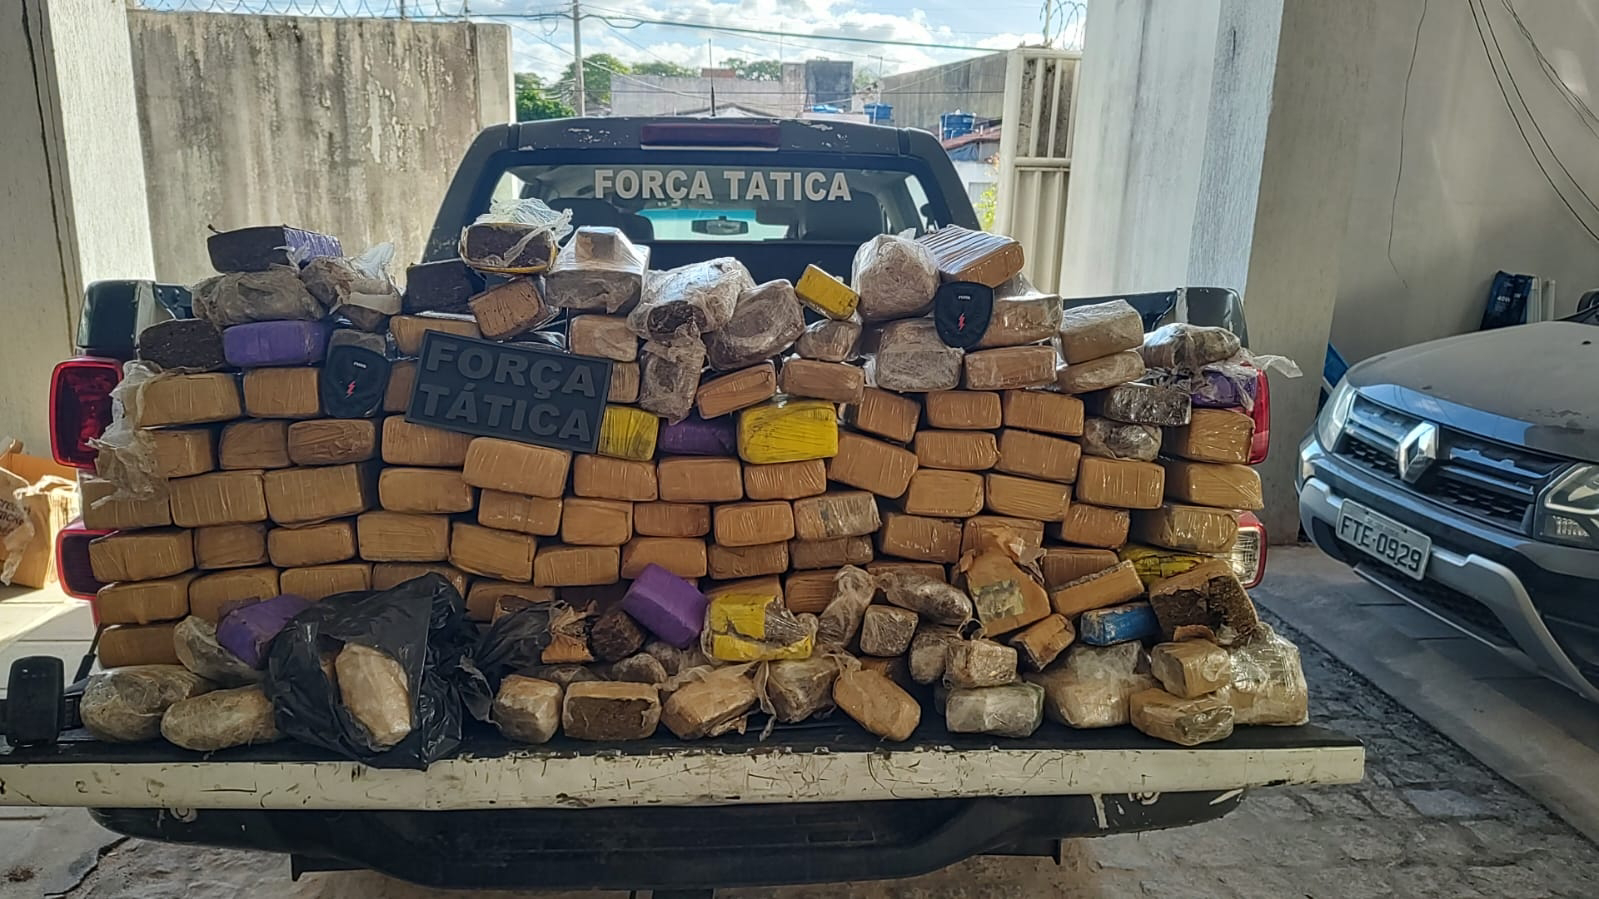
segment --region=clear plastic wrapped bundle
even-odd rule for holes
[[[298,269],[285,266],[275,266],[265,271],[232,273],[214,276],[195,285],[192,291],[194,312],[197,317],[221,328],[256,322],[299,320],[315,321],[327,317],[329,307],[311,294],[301,280]]]
[[[764,690],[776,718],[781,723],[795,723],[825,712],[833,707],[832,691],[833,685],[840,672],[839,657],[830,654],[814,656],[810,659],[773,662],[766,668]]]
[[[944,685],[952,689],[998,686],[1012,683],[1017,680],[1018,656],[1016,649],[983,639],[956,642],[949,646],[943,679]]]
[[[860,322],[853,320],[824,319],[808,325],[795,342],[795,351],[802,357],[821,361],[842,362],[853,360],[859,355],[862,330]]]
[[[108,742],[141,742],[160,738],[162,717],[174,703],[210,691],[214,685],[180,665],[140,665],[114,669],[91,677],[80,702],[80,713],[86,730],[97,739]]]
[[[944,706],[945,726],[953,733],[979,733],[1010,737],[1028,737],[1042,724],[1045,690],[1037,684],[1025,683],[969,689],[954,689],[949,692]]]
[[[641,652],[611,664],[608,673],[611,680],[653,684],[660,684],[666,681],[669,676],[660,660],[646,652]]]
[[[412,700],[405,670],[398,661],[384,652],[352,642],[346,644],[335,659],[335,670],[341,700],[355,722],[361,726],[370,748],[379,751],[393,747],[410,734],[412,728],[411,713]]]
[[[774,661],[785,659],[803,659],[811,656],[815,640],[815,625],[801,622],[785,606],[781,597],[762,593],[725,593],[712,598],[707,611],[707,623],[701,638],[701,649],[711,658],[728,662]]]
[[[1227,651],[1207,640],[1187,640],[1179,642],[1157,644],[1150,651],[1151,672],[1169,693],[1182,698],[1196,698],[1216,691],[1231,682],[1232,664]]]
[[[909,673],[914,682],[924,685],[942,681],[950,645],[962,641],[959,627],[922,622],[913,636],[907,655]]]
[[[1261,622],[1252,640],[1230,650],[1231,664],[1231,682],[1218,693],[1233,707],[1235,724],[1248,724],[1297,726],[1308,722],[1308,689],[1297,647],[1266,624]]]
[[[900,570],[890,570],[879,574],[877,581],[889,603],[912,610],[933,623],[952,625],[961,625],[973,618],[973,607],[970,597],[958,588],[930,577]]]
[[[252,667],[218,642],[216,625],[199,617],[191,615],[178,623],[174,630],[174,648],[179,660],[185,668],[199,676],[220,686],[229,687],[258,683],[262,677],[262,672]]]
[[[273,704],[258,685],[213,691],[176,702],[167,709],[160,721],[160,733],[168,741],[182,748],[206,752],[275,741],[282,737],[275,725]]]
[[[619,228],[583,226],[561,250],[545,276],[546,300],[556,307],[616,314],[630,312],[639,302],[648,270],[650,251],[647,246],[635,246]]]
[[[554,736],[560,724],[563,689],[561,685],[550,681],[512,674],[504,679],[496,696],[491,711],[491,720],[507,738],[521,742],[539,744],[546,742]]]
[[[947,346],[938,335],[935,323],[930,318],[890,322],[881,329],[875,356],[867,363],[870,382],[883,389],[899,392],[925,392],[954,389],[960,382],[963,369],[963,352],[959,349]]]
[[[704,343],[696,337],[678,337],[670,339],[646,341],[643,345],[638,404],[641,408],[666,418],[670,424],[686,419],[692,410],[705,359]]]
[[[1166,325],[1144,336],[1140,352],[1149,368],[1197,371],[1207,365],[1229,359],[1240,351],[1239,337],[1226,328],[1177,322]]]
[[[852,285],[859,296],[858,311],[865,322],[882,321],[924,315],[929,311],[940,282],[934,255],[927,247],[911,239],[894,235],[878,235],[860,247],[853,260]]]
[[[844,648],[854,639],[861,627],[863,616],[877,589],[876,583],[871,574],[860,568],[852,565],[842,567],[835,577],[835,594],[820,616],[817,637],[819,644],[825,647]]]
[[[745,670],[723,669],[708,673],[704,678],[684,684],[671,695],[662,706],[660,721],[680,739],[697,739],[734,730],[742,731],[747,716],[757,705],[759,698],[755,685]]]
[[[1154,461],[1159,455],[1162,437],[1161,428],[1151,425],[1122,423],[1103,418],[1088,418],[1084,424],[1084,430],[1081,440],[1082,452],[1088,455],[1143,461]]]
[[[1232,734],[1234,722],[1232,707],[1215,695],[1191,699],[1180,698],[1160,689],[1149,689],[1135,694],[1128,699],[1131,722],[1136,729],[1152,737],[1185,746],[1192,746],[1224,739]]]
[[[786,280],[772,280],[741,291],[729,320],[705,338],[708,363],[718,371],[731,371],[749,366],[777,355],[788,349],[805,330],[803,311],[790,282]]]
[[[1128,699],[1133,694],[1160,686],[1148,670],[1147,657],[1141,644],[1136,641],[1101,647],[1079,645],[1070,649],[1064,662],[1042,673],[1028,674],[1026,679],[1043,687],[1046,695],[1045,711],[1051,720],[1076,728],[1095,728],[1127,725],[1130,720]]]
[[[335,312],[342,314],[360,329],[373,332],[384,331],[389,317],[402,312],[402,296],[386,271],[395,253],[391,243],[381,243],[354,258],[323,256],[311,258],[300,271],[300,277],[306,288],[320,303]]]
[[[755,286],[747,269],[733,257],[721,257],[679,267],[651,277],[645,294],[638,305],[629,315],[629,323],[635,333],[647,339],[658,340],[681,336],[698,338],[723,327],[731,319],[740,296]]]

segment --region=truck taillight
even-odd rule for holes
[[[1265,574],[1267,551],[1267,534],[1263,524],[1252,512],[1242,512],[1240,519],[1237,537],[1233,548],[1228,555],[1235,574],[1246,588],[1252,588],[1260,583]]]
[[[101,436],[110,423],[112,415],[111,391],[121,379],[121,365],[114,359],[95,357],[77,357],[57,365],[53,372],[50,387],[50,429],[53,458],[57,463],[85,470],[94,469],[96,452],[88,442]]]
[[[1256,397],[1251,413],[1255,426],[1247,465],[1256,465],[1265,460],[1268,453],[1270,437],[1270,406],[1269,383],[1265,370],[1258,370],[1256,376]]]
[[[60,586],[63,592],[76,598],[92,600],[104,584],[93,576],[89,555],[89,542],[112,531],[87,529],[80,518],[65,526],[58,534],[55,546],[57,569]]]

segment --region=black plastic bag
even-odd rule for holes
[[[478,641],[475,629],[466,619],[464,599],[446,578],[429,573],[384,591],[343,593],[327,597],[295,617],[271,644],[264,689],[273,702],[278,729],[293,739],[322,747],[377,768],[426,768],[429,763],[456,750],[461,738],[463,695],[489,690],[487,682],[470,659]],[[399,663],[411,695],[411,731],[387,751],[374,750],[364,729],[343,705],[338,688],[326,674],[321,659],[323,652],[338,652],[347,643],[354,643],[385,653]]]
[[[505,677],[540,664],[542,653],[551,643],[550,608],[546,604],[523,608],[496,618],[478,641],[470,657],[462,660],[468,682],[463,685],[462,699],[472,717],[479,721],[489,721],[493,701]]]

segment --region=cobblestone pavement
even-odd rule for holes
[[[1368,747],[1367,777],[1359,784],[1338,787],[1269,789],[1253,792],[1236,812],[1218,821],[1177,830],[1073,842],[1061,867],[1042,859],[976,858],[930,875],[890,882],[726,891],[721,895],[743,899],[800,899],[804,897],[1129,897],[1451,897],[1587,897],[1599,895],[1599,849],[1301,635],[1277,625],[1302,651],[1316,722],[1362,738]],[[286,859],[256,853],[188,848],[128,841],[112,849],[69,896],[79,899],[122,897],[361,899],[413,899],[459,895],[419,889],[368,873],[314,875],[291,885]],[[482,893],[482,897],[598,897],[596,893]]]

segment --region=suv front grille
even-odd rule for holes
[[[1361,563],[1360,570],[1369,577],[1379,580],[1414,603],[1459,625],[1494,644],[1510,648],[1516,647],[1516,643],[1497,616],[1486,606],[1472,597],[1431,580],[1416,580],[1400,575],[1381,565]]]

